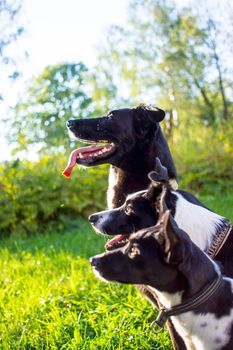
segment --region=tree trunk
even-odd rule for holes
[[[216,120],[216,116],[214,106],[211,102],[207,95],[206,91],[205,91],[204,87],[201,86],[197,79],[194,79],[194,82],[198,89],[199,89],[202,96],[205,102],[209,108],[210,112],[212,117],[211,117],[213,122],[217,121]]]

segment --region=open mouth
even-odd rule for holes
[[[116,146],[113,142],[105,141],[101,141],[103,140],[99,141],[97,142],[99,143],[92,146],[82,147],[76,150],[77,152],[77,162],[81,163],[82,162],[88,161],[92,161],[96,159],[104,158],[110,155],[115,151],[116,147]]]
[[[94,145],[83,147],[76,149],[70,154],[69,160],[67,166],[63,172],[64,177],[70,177],[73,168],[76,164],[77,163],[81,165],[88,165],[98,160],[100,160],[104,159],[108,157],[114,153],[117,147],[116,144],[107,140],[99,140],[96,142],[91,141],[81,140],[83,142],[94,143]]]
[[[129,240],[129,236],[123,235],[118,235],[108,241],[105,245],[105,249],[108,250],[113,250],[117,248],[119,248],[125,245]]]

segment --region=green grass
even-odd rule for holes
[[[0,311],[1,315],[0,330],[0,349],[16,349],[20,350],[33,349],[81,349],[85,350],[112,349],[134,349],[149,350],[153,349],[164,350],[172,349],[171,344],[166,332],[156,334],[148,327],[155,318],[155,313],[150,305],[139,293],[134,287],[115,284],[108,284],[98,280],[94,275],[90,267],[89,260],[90,256],[103,251],[105,238],[95,234],[85,221],[80,220],[78,228],[69,232],[48,234],[40,234],[27,238],[12,237],[1,242],[0,261],[1,274],[0,279]],[[201,196],[202,201],[211,208],[229,217],[233,222],[233,191],[230,193]]]
[[[67,233],[56,233],[48,235],[38,235],[27,239],[11,238],[2,242],[0,257],[1,272],[0,307],[1,316],[0,333],[1,340],[0,345],[2,349],[122,349],[170,349],[170,342],[166,334],[162,333],[157,336],[149,329],[149,325],[155,317],[155,313],[145,299],[141,297],[134,287],[115,284],[108,284],[100,281],[94,276],[89,263],[89,257],[103,250],[105,238],[96,235],[86,222],[80,221],[79,228],[75,231]]]

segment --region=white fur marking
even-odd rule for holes
[[[136,192],[128,195],[126,199],[127,200],[132,200],[136,197],[140,196],[141,193],[142,195],[148,192],[146,191],[148,190],[142,190],[137,192]]]
[[[96,268],[93,268],[93,271],[96,277],[101,280],[108,283],[112,283],[115,281],[110,281],[104,278]]]
[[[225,346],[229,341],[231,328],[233,324],[233,309],[231,309],[229,314],[218,318],[213,313],[197,314],[192,312],[187,312],[180,315],[171,317],[174,327],[183,339],[188,350],[218,350]],[[169,308],[180,303],[181,299],[182,293],[168,294],[170,293],[162,293],[152,287],[148,286],[158,297],[160,301],[165,307]],[[224,281],[228,281],[231,285],[233,292],[233,280],[228,278],[224,278]]]
[[[180,228],[188,234],[192,240],[200,249],[204,250],[208,250],[212,242],[213,237],[215,234],[218,227],[224,219],[223,217],[205,208],[192,203],[187,200],[180,194],[176,192],[172,192],[178,199],[176,205],[176,210],[174,218]]]
[[[99,215],[100,217],[97,222],[93,225],[92,226],[96,232],[101,233],[101,234],[105,232],[104,231],[103,226],[110,220],[112,223],[111,216],[112,212],[118,209],[113,209],[110,211],[108,210],[95,213],[95,215]]]
[[[114,188],[117,182],[116,173],[113,167],[111,166],[110,165],[109,176],[108,182],[107,199],[107,205],[109,209],[112,209],[113,207]]]
[[[72,131],[68,128],[68,134],[70,139],[72,140],[76,140],[77,142],[77,139]]]
[[[179,187],[177,182],[176,179],[171,179],[170,178],[169,183],[171,187],[174,191],[178,190],[178,186]]]
[[[173,323],[177,331],[181,336],[184,340],[187,347],[187,349],[204,350],[216,350],[220,349],[229,342],[230,335],[229,333],[233,323],[233,309],[231,309],[230,315],[222,316],[221,318],[217,318],[214,314],[210,313],[204,314],[195,314],[192,312],[188,312],[181,315],[175,317],[171,317]],[[200,326],[206,323],[206,327],[202,327]],[[218,340],[216,343],[216,339]]]

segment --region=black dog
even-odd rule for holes
[[[151,108],[141,104],[138,108],[113,110],[106,116],[91,119],[69,120],[67,126],[70,132],[78,139],[82,141],[95,144],[100,142],[104,144],[79,149],[74,151],[72,159],[72,165],[75,161],[79,164],[85,166],[95,166],[101,164],[111,164],[109,176],[109,181],[107,197],[108,207],[115,208],[124,203],[127,196],[129,194],[146,188],[149,182],[147,175],[154,167],[154,159],[157,155],[166,167],[168,171],[170,182],[177,186],[175,179],[177,175],[174,163],[167,143],[160,127],[159,122],[163,120],[165,116],[165,112],[158,108]],[[155,298],[146,287],[142,286],[139,289],[150,299],[155,302]],[[185,347],[180,346],[176,348],[183,349]]]
[[[158,156],[168,170],[169,179],[176,179],[176,170],[171,156],[170,151],[159,124],[165,118],[165,112],[158,108],[151,108],[141,105],[136,108],[113,110],[106,116],[98,118],[89,119],[69,120],[67,124],[69,130],[78,140],[90,143],[102,143],[99,145],[81,148],[75,151],[76,162],[81,165],[86,166],[95,166],[101,164],[111,164],[108,191],[108,207],[111,208],[117,207],[124,203],[126,196],[130,193],[141,190],[146,188],[149,182],[147,175],[153,169],[155,156]]]
[[[134,284],[145,284],[155,292],[164,308],[160,313],[157,323],[162,326],[170,316],[177,331],[183,339],[188,350],[233,350],[233,280],[222,276],[218,266],[202,251],[195,245],[184,231],[180,230],[171,216],[168,209],[161,217],[157,226],[142,230],[135,234],[131,235],[129,242],[122,247],[91,258],[91,264],[95,272],[105,280]]]
[[[104,211],[91,215],[89,219],[96,231],[102,233],[116,236],[106,244],[106,248],[110,249],[118,246],[124,244],[131,234],[141,229],[155,225],[158,219],[158,214],[156,208],[156,201],[161,192],[163,186],[165,185],[166,189],[165,201],[166,205],[171,212],[179,227],[189,234],[190,238],[203,250],[207,252],[211,252],[211,248],[221,244],[221,239],[225,241],[223,246],[217,253],[213,252],[212,256],[221,262],[224,269],[224,273],[228,276],[233,277],[233,231],[227,219],[215,213],[207,208],[201,203],[190,193],[182,190],[174,191],[170,188],[168,175],[165,167],[163,167],[157,158],[156,165],[156,171],[150,173],[149,176],[151,183],[148,189],[128,196],[124,204],[118,208]]]
[[[186,231],[197,245],[204,250],[208,250],[218,242],[218,238],[222,236],[222,232],[229,233],[228,236],[223,235],[226,239],[222,249],[215,256],[222,264],[226,275],[233,277],[233,257],[232,253],[233,249],[233,231],[226,218],[220,216],[207,208],[190,193],[182,190],[177,191],[173,191],[170,185],[166,168],[162,166],[158,158],[155,166],[156,172],[150,172],[149,177],[151,182],[148,189],[128,196],[124,204],[118,208],[97,213],[90,216],[89,219],[96,231],[101,233],[117,235],[106,244],[106,249],[111,249],[119,246],[125,243],[129,238],[130,234],[139,230],[156,224],[158,217],[156,206],[157,199],[160,195],[163,184],[167,189],[165,199],[166,204],[177,221],[179,226]],[[174,348],[179,349],[185,349],[184,345],[176,333],[170,321],[168,325]],[[157,302],[156,294],[151,292],[147,286],[141,285],[139,288],[155,306]]]

